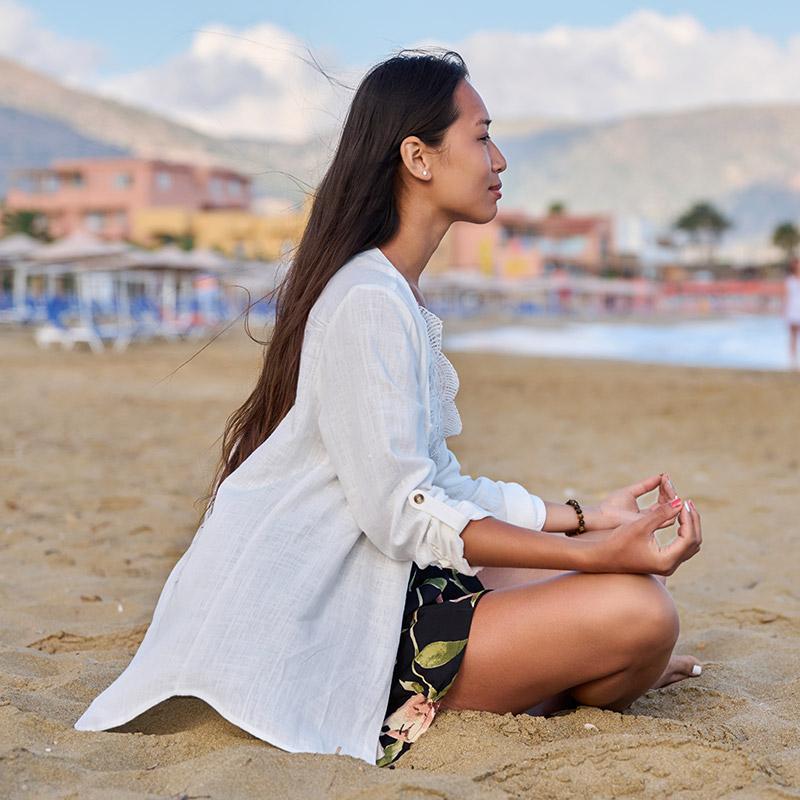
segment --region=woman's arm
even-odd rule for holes
[[[463,473],[459,461],[443,439],[433,454],[437,468],[436,483],[444,489],[450,497],[467,500],[489,511],[490,515],[503,521],[528,529],[541,530],[545,521],[546,509],[544,501],[536,495],[529,493],[525,487],[518,483],[492,479],[484,476],[474,478]]]
[[[470,521],[461,533],[464,544],[464,556],[470,563],[490,567],[510,567],[573,570],[588,572],[624,572],[669,575],[683,562],[698,552],[702,540],[699,517],[692,503],[686,503],[677,508],[667,503],[654,506],[635,521],[623,524],[602,538],[565,537],[518,527],[489,517]],[[677,538],[669,545],[660,548],[653,535],[654,531],[668,524],[677,517],[680,521]]]
[[[475,478],[463,473],[459,461],[443,440],[434,454],[437,470],[436,481],[451,497],[468,500],[489,511],[496,518],[524,528],[549,532],[571,531],[578,527],[578,514],[571,505],[544,500],[518,483],[491,479],[483,476]],[[660,473],[624,487],[612,493],[598,505],[588,506],[582,503],[586,531],[611,529],[636,518],[640,512],[637,499],[655,489],[659,489],[658,502],[670,501],[678,495],[667,473]]]
[[[546,532],[562,532],[574,530],[578,527],[578,518],[577,511],[570,505],[548,501],[544,501],[546,512],[544,524],[542,530]],[[586,529],[590,530],[600,527],[594,511],[589,509],[583,509]]]
[[[491,517],[470,521],[460,534],[464,542],[464,554],[469,563],[490,567],[533,568],[588,571],[589,566],[595,559],[596,542],[518,527]]]

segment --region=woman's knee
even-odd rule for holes
[[[679,636],[679,618],[675,604],[666,587],[653,576],[634,574],[615,574],[606,576],[607,582],[603,605],[605,612],[609,615],[608,624],[623,645],[636,652],[671,650]]]

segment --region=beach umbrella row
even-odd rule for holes
[[[43,243],[23,234],[16,234],[0,240],[0,272],[4,278],[0,321],[40,325],[37,335],[39,342],[60,341],[68,347],[75,343],[76,335],[95,349],[101,349],[103,340],[113,339],[116,346],[125,346],[134,338],[197,334],[235,315],[242,300],[229,293],[229,285],[242,278],[263,289],[277,278],[277,266],[261,262],[240,262],[209,250],[185,251],[171,244],[149,252],[126,243],[106,242],[84,232],[77,232],[54,243]],[[253,279],[260,273],[260,282]]]

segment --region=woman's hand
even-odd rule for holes
[[[679,565],[699,552],[702,540],[700,517],[692,501],[673,500],[672,503],[658,503],[638,515],[636,519],[621,524],[608,537],[598,544],[597,569],[589,570],[599,572],[642,573],[671,576]],[[655,531],[673,523],[677,516],[679,525],[676,538],[668,545],[660,547],[655,537]]]
[[[677,494],[668,473],[661,473],[625,487],[609,494],[599,505],[587,508],[584,513],[587,530],[615,528],[622,524],[635,521],[643,514],[660,504],[668,503],[677,498]],[[659,491],[658,499],[649,509],[641,510],[638,504],[638,498],[658,487]],[[672,524],[674,518],[666,522],[662,527],[666,527]]]

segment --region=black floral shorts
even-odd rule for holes
[[[477,576],[469,576],[452,569],[431,565],[422,570],[413,563],[409,581],[399,643],[385,719],[379,737],[376,766],[387,766],[394,763],[429,727],[443,697],[452,685],[462,661],[475,608],[480,598],[492,590],[484,587]]]

